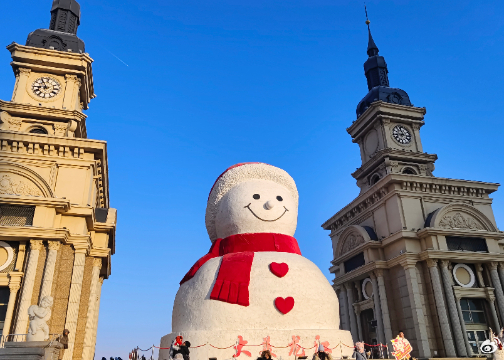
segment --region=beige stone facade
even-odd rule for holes
[[[335,275],[334,286],[340,299],[341,327],[351,331],[355,341],[363,340],[367,343],[388,343],[402,329],[412,344],[414,357],[468,357],[480,354],[479,345],[488,335],[489,328],[498,329],[504,325],[504,233],[498,230],[493,214],[490,194],[497,190],[499,184],[433,177],[436,155],[423,153],[420,136],[420,127],[424,125],[425,109],[380,102],[372,104],[347,130],[361,149],[362,166],[353,173],[361,190],[360,195],[323,224],[323,228],[331,231],[334,259],[330,270]],[[398,128],[407,130],[396,134]]]
[[[107,147],[105,141],[86,139],[86,116],[83,112],[94,97],[92,69],[92,60],[87,53],[76,53],[24,46],[14,43],[6,47],[11,53],[15,79],[12,101],[0,101],[0,318],[4,340],[17,340],[7,334],[27,334],[28,307],[39,302],[43,296],[49,295],[54,298],[51,318],[48,323],[51,334],[61,334],[64,328],[70,329],[69,349],[65,353],[64,359],[92,360],[94,356],[102,282],[110,276],[111,256],[114,252],[116,210],[109,206]]]

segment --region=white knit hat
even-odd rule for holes
[[[298,200],[298,194],[295,182],[291,176],[285,171],[274,166],[263,163],[252,162],[250,163],[241,163],[231,166],[218,177],[211,190],[208,198],[205,218],[207,231],[212,242],[218,238],[216,231],[215,220],[219,204],[224,195],[232,188],[242,182],[252,179],[271,180],[287,188],[292,194],[297,206]]]

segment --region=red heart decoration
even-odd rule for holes
[[[276,307],[281,313],[286,314],[291,311],[294,306],[294,298],[292,297],[283,298],[281,297],[277,297],[274,302]]]
[[[288,265],[285,263],[280,263],[272,262],[270,265],[270,271],[275,275],[280,278],[284,277],[287,273],[288,273],[289,269]]]

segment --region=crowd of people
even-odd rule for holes
[[[182,336],[178,336],[173,341],[170,350],[170,360],[190,360],[190,350],[191,342],[183,340]],[[365,352],[365,344],[362,342],[356,342],[352,358],[359,360],[365,360],[369,359],[371,352]],[[332,356],[321,343],[313,356],[312,360],[333,360]],[[409,346],[409,351],[407,351],[406,356],[401,359],[396,360],[406,360],[410,358],[409,354],[411,351],[411,347],[406,339],[403,331],[399,331],[396,339],[400,339],[403,343],[406,342]],[[263,350],[257,360],[272,360],[272,353],[268,350]]]

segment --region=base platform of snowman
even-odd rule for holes
[[[180,335],[191,343],[190,354],[192,360],[249,358],[256,359],[262,350],[269,349],[276,359],[293,359],[304,355],[311,359],[321,343],[334,357],[351,356],[353,349],[353,341],[349,331],[339,329],[339,306],[336,294],[326,278],[315,264],[302,256],[294,235],[297,223],[298,193],[293,179],[285,171],[267,164],[257,163],[237,164],[225,171],[216,181],[209,195],[206,216],[206,225],[212,244],[210,251],[195,264],[184,278],[175,299],[172,317],[172,332],[161,339],[160,348],[169,348],[176,336]],[[159,360],[170,360],[169,349],[160,349]]]

